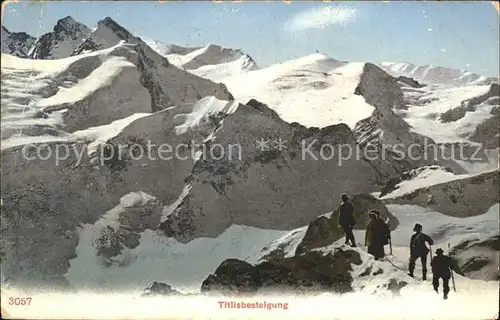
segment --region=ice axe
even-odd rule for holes
[[[391,257],[393,255],[392,246],[391,238],[389,238],[390,253]]]
[[[456,292],[455,280],[454,279],[453,271],[451,267],[452,266],[449,266],[452,282],[454,292]],[[448,243],[448,253],[449,259],[451,259],[450,254],[450,243]]]

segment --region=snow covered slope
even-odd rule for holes
[[[400,220],[399,226],[391,233],[393,254],[386,260],[374,261],[373,257],[367,254],[361,242],[354,250],[361,256],[361,264],[353,265],[352,273],[354,292],[338,296],[326,293],[314,297],[315,305],[318,309],[313,312],[308,311],[307,318],[326,314],[326,308],[331,317],[332,309],[320,303],[325,298],[330,306],[333,300],[338,299],[334,314],[359,315],[352,307],[344,308],[351,301],[363,300],[365,304],[374,305],[369,318],[380,319],[394,318],[415,319],[431,318],[448,319],[457,319],[474,318],[481,314],[485,318],[494,318],[498,311],[497,304],[498,281],[473,280],[456,274],[454,275],[457,292],[451,292],[444,312],[441,306],[442,299],[433,291],[430,281],[420,281],[421,268],[418,263],[415,271],[416,279],[412,279],[407,276],[408,243],[414,223],[421,223],[424,227],[424,231],[436,241],[432,251],[439,247],[447,251],[448,242],[453,247],[469,240],[487,237],[491,234],[498,234],[498,215],[499,205],[497,204],[481,216],[463,219],[450,217],[434,211],[415,206],[390,205],[388,210]],[[174,288],[185,293],[199,292],[201,281],[228,257],[240,259],[255,264],[260,256],[274,246],[291,244],[290,240],[300,240],[301,228],[287,234],[281,231],[266,230],[237,226],[233,226],[216,239],[198,239],[185,245],[171,240],[166,240],[150,231],[144,232],[141,236],[141,244],[126,253],[127,259],[130,263],[125,266],[99,267],[94,262],[92,239],[96,237],[95,226],[85,225],[80,231],[84,240],[78,246],[76,259],[71,260],[71,266],[66,276],[76,288],[102,292],[115,289],[137,296],[145,286],[154,281],[159,281],[172,284]],[[314,250],[327,254],[343,248],[343,238],[334,244]],[[414,304],[416,298],[430,306],[435,306],[412,312],[412,317],[408,317],[408,308]],[[471,313],[469,307],[463,308],[464,304],[469,305],[471,297],[481,296],[477,303],[482,306]],[[390,292],[395,289],[388,286],[393,278],[395,283],[402,282],[406,283],[396,296]],[[377,309],[376,305],[389,303],[397,302],[398,307],[393,307],[390,314],[383,312],[387,307]],[[364,239],[364,231],[355,231],[356,240]],[[299,303],[288,296],[286,301]],[[255,250],[264,247],[260,254]],[[191,302],[197,297],[191,297]]]
[[[408,101],[409,109],[399,111],[399,113],[413,128],[416,132],[429,137],[439,143],[450,143],[464,141],[472,142],[469,140],[476,130],[478,126],[494,116],[493,112],[499,105],[499,101],[498,85],[466,85],[468,86],[454,87],[433,86],[420,88],[413,88],[406,86],[402,86],[405,94],[405,100]]]
[[[403,175],[405,179],[393,187],[395,188],[387,194],[381,196],[381,199],[395,198],[412,192],[417,189],[427,187],[433,185],[450,181],[457,180],[472,176],[469,174],[465,174],[457,175],[442,167],[436,166],[429,166],[412,170]]]
[[[2,25],[1,30],[1,52],[9,54],[20,57],[27,57],[28,54],[36,39],[24,32],[12,32],[10,31]]]
[[[160,50],[167,52],[166,56],[170,62],[178,67],[186,70],[201,77],[209,79],[216,82],[220,82],[227,77],[245,73],[249,71],[258,69],[257,65],[251,57],[240,50],[229,49],[214,45],[210,45],[200,48],[185,48],[172,45]]]
[[[88,36],[91,30],[86,26],[74,20],[70,15],[66,17],[58,20],[52,32],[42,35],[35,43],[29,54],[29,58],[36,59],[57,59],[69,57],[78,45],[82,42],[84,38]]]
[[[204,66],[211,65],[224,64],[238,60],[246,61],[246,65],[243,65],[244,69],[242,70],[252,70],[258,68],[255,62],[247,55],[240,50],[229,49],[214,45],[208,45],[201,48],[192,48],[190,52],[186,52],[186,48],[179,53],[179,50],[176,50],[176,53],[169,53],[165,56],[175,65],[181,67],[187,70],[193,70]]]
[[[123,57],[113,55],[116,46],[105,51],[93,53],[83,57],[68,58],[56,61],[40,60],[28,60],[2,55],[2,149],[29,142],[40,141],[62,141],[70,138],[67,125],[75,120],[66,118],[72,113],[70,106],[78,103],[115,82],[116,77],[124,73],[127,68],[135,70],[135,66]],[[100,65],[79,80],[77,76],[68,76],[77,66],[88,60],[97,59]],[[137,112],[151,112],[149,108],[145,108],[126,111],[126,105],[121,105],[121,111],[111,118],[116,120]],[[103,117],[103,112],[106,108],[101,108],[100,112]],[[76,121],[85,121],[83,116]],[[147,100],[147,93],[142,97]],[[68,106],[61,108],[56,106]],[[95,124],[105,124],[104,122]],[[146,106],[142,104],[138,106]]]
[[[498,78],[480,76],[480,75],[464,70],[455,69],[429,65],[421,66],[416,66],[410,63],[382,62],[379,66],[393,76],[405,76],[426,84],[439,84],[456,86],[467,85],[475,85],[490,84],[494,82],[498,82]]]
[[[298,122],[306,126],[317,127],[324,127],[335,124],[344,123],[353,128],[358,121],[371,116],[375,108],[365,102],[363,97],[354,94],[364,67],[364,63],[351,63],[347,64],[334,60],[323,54],[313,54],[302,58],[274,65],[269,67],[222,79],[237,100],[246,102],[252,99],[258,99],[274,110],[287,122]]]

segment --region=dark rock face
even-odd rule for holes
[[[24,32],[11,32],[6,28],[2,25],[1,34],[1,52],[13,55],[21,58],[25,58],[28,56],[30,49],[34,44],[36,39],[30,35]]]
[[[348,158],[339,166],[339,153],[330,154],[328,148],[320,149],[325,145],[330,145],[334,148],[341,145],[348,144],[354,147],[355,138],[347,126],[343,124],[322,128],[306,128],[297,124],[289,124],[280,119],[275,112],[263,105],[251,100],[251,105],[239,106],[236,111],[222,119],[222,124],[216,132],[215,137],[208,145],[208,149],[216,144],[224,147],[223,154],[210,155],[197,161],[188,182],[192,186],[189,197],[185,199],[167,221],[169,235],[174,235],[179,240],[185,242],[201,236],[215,236],[232,224],[239,224],[264,228],[274,228],[287,230],[305,225],[319,214],[330,211],[343,192],[372,192],[373,187],[370,183],[375,176],[371,166],[364,161]],[[267,148],[260,148],[256,143],[262,139],[269,141]],[[286,142],[286,146],[281,149],[274,143],[280,139]]]
[[[182,295],[182,294],[175,290],[169,285],[164,283],[159,282],[155,282],[146,288],[141,296],[141,297],[145,297],[166,296],[178,296]]]
[[[413,88],[420,88],[425,87],[425,85],[420,83],[412,78],[404,76],[399,76],[398,78],[397,76],[397,81],[409,86]]]
[[[155,230],[159,223],[163,207],[159,201],[152,199],[146,203],[124,208],[119,207],[111,210],[119,210],[116,223],[119,225],[115,227],[108,225],[104,225],[100,232],[100,236],[95,241],[94,246],[96,249],[96,256],[101,258],[100,261],[106,266],[116,265],[123,266],[131,262],[126,259],[116,259],[122,252],[123,248],[134,249],[140,244],[141,233],[146,229]]]
[[[256,293],[258,289],[262,284],[262,279],[261,279],[257,268],[250,264],[240,260],[234,259],[228,259],[223,262],[216,270],[214,274],[209,275],[207,279],[202,283],[201,292],[216,292],[222,294],[241,294],[243,295]]]
[[[352,292],[351,282],[352,278],[349,272],[353,270],[350,263],[361,264],[360,254],[354,251],[338,249],[335,253],[324,254],[320,252],[311,251],[305,255],[265,262],[255,266],[239,260],[231,259],[224,261],[217,269],[214,274],[209,276],[202,284],[202,293],[229,295],[251,295],[264,292],[269,293],[275,293],[308,294],[328,291],[338,293]]]
[[[371,210],[377,210],[380,214],[380,218],[388,224],[390,230],[394,230],[398,226],[399,222],[388,210],[384,203],[380,200],[369,194],[355,194],[351,200],[353,204],[354,208],[354,214],[356,218],[357,222],[355,229],[364,229],[367,225],[369,220],[368,213]]]
[[[331,244],[344,236],[343,230],[338,225],[339,207],[329,217],[326,215],[320,216],[312,221],[309,225],[306,234],[297,248],[296,255],[300,255],[309,250],[326,246]],[[398,220],[391,215],[382,201],[368,194],[357,194],[352,197],[351,201],[354,208],[354,213],[357,223],[354,229],[363,229],[367,226],[368,220],[368,212],[371,210],[378,210],[380,213],[380,218],[388,223],[390,229],[394,230],[398,224]]]
[[[472,279],[491,280],[500,280],[500,275],[498,271],[498,266],[500,262],[500,236],[494,235],[485,239],[470,239],[452,248],[450,252],[450,256],[454,262],[454,266],[453,270],[457,273]]]
[[[404,100],[403,94],[399,85],[398,84],[397,79],[389,75],[376,65],[370,63],[366,63],[358,86],[355,91],[355,93],[362,95],[369,104],[374,106],[377,108],[387,108],[406,109],[408,108]]]
[[[70,151],[68,157],[57,166],[52,161],[27,161],[21,152],[22,147],[2,151],[2,208],[1,212],[2,228],[2,236],[0,240],[8,263],[2,264],[2,273],[24,288],[49,283],[57,283],[69,285],[64,277],[70,265],[68,261],[75,257],[75,251],[78,241],[76,226],[85,223],[96,221],[98,217],[112,207],[103,177],[87,164],[78,165],[76,154]],[[53,143],[42,152],[46,157],[49,152],[55,152],[58,143]],[[81,151],[82,144],[69,145]],[[83,161],[88,163],[88,158],[84,157]],[[28,152],[28,156],[33,157],[32,153]]]
[[[497,106],[492,109],[491,113],[493,116],[477,126],[475,131],[469,139],[473,141],[479,142],[483,144],[484,148],[491,149],[498,148],[500,145],[500,136],[499,132],[500,120],[500,106]]]
[[[36,59],[57,59],[69,57],[73,51],[90,33],[90,29],[86,26],[76,21],[72,17],[68,16],[59,20],[58,20],[52,32],[42,35],[35,43],[29,55],[29,58]]]
[[[363,96],[368,103],[375,107],[372,116],[358,122],[353,130],[360,148],[365,154],[367,161],[377,173],[376,183],[381,187],[385,186],[390,180],[399,176],[404,172],[423,166],[440,164],[451,167],[454,172],[465,173],[464,169],[452,161],[448,160],[439,154],[434,158],[430,148],[440,148],[433,140],[412,131],[408,123],[400,116],[396,114],[393,110],[404,110],[408,108],[400,85],[397,79],[390,76],[377,66],[366,63],[355,93]]]

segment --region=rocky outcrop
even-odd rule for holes
[[[499,202],[500,198],[498,191],[500,187],[498,171],[484,173],[463,179],[459,179],[444,183],[437,184],[417,189],[398,197],[385,200],[384,203],[411,204],[418,205],[431,208],[435,211],[455,217],[467,217],[479,215],[486,212],[491,206]]]
[[[36,38],[24,32],[12,32],[3,26],[1,26],[1,52],[23,58],[27,57],[31,48],[35,42]]]
[[[338,207],[332,214],[322,215],[313,220],[309,225],[304,237],[298,246],[295,254],[299,255],[312,249],[327,246],[331,244],[344,236],[343,229],[338,225],[339,209]],[[382,201],[368,194],[357,194],[352,197],[351,201],[354,208],[354,213],[357,223],[354,229],[365,229],[368,222],[368,212],[371,210],[378,210],[380,213],[380,218],[388,224],[390,229],[394,230],[398,224],[398,220],[388,211]]]
[[[499,132],[500,118],[500,107],[498,106],[492,109],[491,113],[493,116],[477,126],[475,131],[469,139],[480,143],[485,147],[483,148],[492,149],[500,147],[500,136]]]
[[[422,84],[412,78],[404,76],[399,76],[398,78],[397,76],[397,81],[407,86],[409,86],[413,88],[422,88],[426,86]]]
[[[208,143],[208,150],[213,146],[217,146],[218,153],[198,160],[194,166],[188,182],[192,187],[189,194],[164,224],[163,228],[167,234],[185,242],[197,237],[206,236],[213,237],[232,224],[239,224],[256,227],[287,230],[304,225],[320,213],[329,211],[336,203],[342,193],[372,192],[373,188],[371,181],[374,177],[374,170],[364,161],[346,157],[339,167],[340,156],[335,148],[348,144],[354,148],[355,139],[348,127],[342,124],[319,129],[315,128],[306,128],[297,124],[289,124],[280,119],[274,111],[256,102],[250,102],[249,105],[238,107],[236,111],[222,119],[222,125],[216,131],[215,138]],[[260,144],[261,139],[266,142],[264,146]],[[285,144],[280,146],[279,141]]]
[[[37,40],[29,54],[28,58],[37,59],[59,59],[69,57],[78,45],[90,34],[91,30],[86,26],[76,21],[72,17],[68,16],[59,20],[58,20],[52,32],[47,33],[43,35]]]
[[[467,100],[463,101],[460,106],[451,109],[441,115],[441,121],[445,123],[457,121],[461,119],[465,116],[466,112],[475,112],[478,106],[484,104],[498,106],[492,109],[491,114],[495,115],[497,116],[496,120],[497,128],[498,130],[498,111],[496,111],[500,102],[500,86],[496,83],[490,84],[490,89],[485,93]],[[476,131],[480,130],[480,128],[485,126],[481,123]],[[477,139],[472,138],[473,141],[477,141]],[[482,140],[477,142],[483,142]],[[485,121],[490,120],[491,118]]]
[[[147,297],[166,296],[178,296],[182,295],[181,293],[175,290],[169,285],[164,283],[154,281],[151,285],[144,289],[144,293],[140,296],[143,297]]]
[[[362,262],[358,253],[348,249],[339,249],[332,253],[325,254],[312,251],[304,255],[290,258],[280,259],[262,263],[255,266],[236,259],[229,259],[223,262],[216,270],[214,274],[209,275],[202,285],[201,292],[216,295],[252,295],[265,293],[288,294],[310,294],[326,292],[344,293],[352,291],[351,283],[353,279],[350,273],[352,269],[351,263],[359,266]]]
[[[449,156],[447,152],[433,154],[433,149],[439,149],[438,145],[431,139],[414,132],[406,121],[400,116],[395,114],[395,110],[404,110],[409,107],[404,99],[403,92],[397,79],[389,75],[377,66],[367,63],[365,66],[355,93],[363,96],[367,102],[375,107],[372,116],[358,122],[353,130],[360,148],[374,169],[377,173],[377,184],[383,187],[393,179],[405,172],[422,166],[440,164],[449,167],[456,173],[465,173],[465,170],[453,161],[448,160]]]
[[[454,108],[453,108],[443,113],[442,113],[440,118],[443,123],[454,122],[459,120],[465,116],[466,112],[471,112],[475,110],[474,107],[470,106],[464,107],[466,106],[462,106]]]
[[[185,55],[194,51],[203,47],[184,47],[177,45],[173,44],[169,44],[168,46],[167,44],[167,49],[165,53],[164,51],[165,56],[167,54],[176,54]]]
[[[450,256],[455,261],[455,266],[454,270],[460,274],[472,279],[491,280],[500,280],[500,274],[498,270],[498,266],[500,262],[500,236],[496,235],[493,235],[488,237],[480,239],[470,239],[453,247],[450,252]]]
[[[143,193],[130,193],[121,198],[121,203],[109,211],[94,224],[99,233],[93,244],[96,251],[96,256],[102,264],[108,267],[114,265],[125,266],[132,262],[130,257],[122,255],[124,249],[134,249],[140,244],[141,234],[146,229],[155,230],[160,221],[162,212],[164,208],[161,203],[154,198]]]
[[[74,152],[67,153],[68,157],[55,165],[54,158],[47,157],[51,151],[53,155],[58,144],[54,143],[40,150],[41,157],[53,160],[39,160],[28,161],[26,157],[37,157],[35,149],[27,150],[27,156],[23,156],[22,147],[13,148],[2,152],[2,177],[1,181],[2,197],[1,217],[2,223],[2,235],[1,240],[5,256],[5,263],[2,263],[2,272],[18,286],[30,288],[50,284],[61,289],[69,288],[69,284],[63,276],[69,267],[69,260],[75,257],[75,251],[78,241],[76,226],[97,220],[101,214],[113,207],[113,202],[108,195],[105,179],[89,165],[85,152],[83,158],[84,164],[78,165],[78,158]],[[75,150],[81,150],[86,146],[76,143],[69,146]]]
[[[399,184],[404,181],[408,181],[416,177],[424,171],[429,170],[434,171],[443,170],[447,172],[454,173],[449,168],[445,168],[440,166],[426,166],[419,168],[402,173],[399,177],[396,177],[390,180],[387,184],[381,191],[378,198],[381,198],[397,189]]]

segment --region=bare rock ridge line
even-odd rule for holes
[[[59,20],[58,20],[52,32],[42,35],[36,42],[27,57],[34,59],[56,59],[68,57],[86,36],[90,33],[90,29],[86,26],[76,21],[72,17],[68,16]]]
[[[36,39],[30,35],[24,32],[11,32],[6,28],[2,24],[1,37],[1,53],[8,53],[20,57],[26,57],[29,53],[32,46],[35,43]]]

